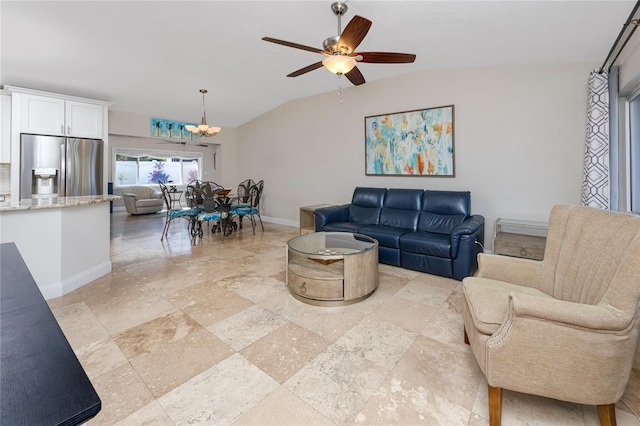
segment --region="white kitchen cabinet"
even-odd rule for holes
[[[10,163],[11,161],[10,153],[11,147],[11,96],[9,92],[0,91],[0,163]]]
[[[101,139],[103,136],[103,105],[30,94],[21,93],[21,121],[21,133],[27,133]]]

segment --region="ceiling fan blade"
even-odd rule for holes
[[[306,73],[322,67],[323,66],[322,61],[318,62],[288,74],[287,77],[296,77]]]
[[[323,50],[316,48],[295,43],[269,37],[263,37],[262,40],[273,43],[278,44],[285,46],[299,49],[322,54]]]
[[[359,68],[355,67],[352,70],[345,74],[344,75],[348,78],[351,83],[355,85],[355,86],[360,85],[365,83],[365,80],[362,74],[358,69]]]
[[[370,20],[357,15],[352,18],[343,31],[338,42],[338,48],[346,46],[348,51],[343,53],[349,54],[353,52],[366,36],[372,24]]]
[[[371,63],[413,63],[416,58],[415,54],[398,53],[386,52],[357,52],[357,54],[363,58],[358,62]]]

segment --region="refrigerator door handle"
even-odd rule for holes
[[[63,139],[59,147],[60,151],[60,171],[58,179],[59,179],[59,197],[66,197],[67,195],[66,190],[67,192],[66,165],[67,165],[66,160],[66,139]]]

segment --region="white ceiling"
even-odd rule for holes
[[[337,34],[337,20],[330,10],[331,1],[70,1],[0,1],[1,32],[0,83],[114,102],[113,109],[141,113],[154,117],[198,122],[201,114],[201,87],[210,90],[205,101],[209,125],[236,127],[289,100],[353,86],[347,81],[321,68],[296,78],[286,78],[288,73],[320,60],[320,55],[261,41],[263,35],[320,48],[324,39]],[[357,14],[374,21],[371,29],[357,51],[393,51],[417,54],[414,64],[360,64],[359,68],[368,82],[423,69],[537,63],[592,62],[598,66],[602,63],[634,5],[632,1],[366,1],[350,0],[342,26]]]

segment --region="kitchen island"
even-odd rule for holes
[[[14,241],[45,299],[60,297],[106,274],[111,271],[110,250],[110,223],[109,202],[120,199],[120,196],[107,195],[103,196],[85,196],[23,199],[18,202],[8,202],[0,203],[0,244]]]
[[[101,401],[30,274],[14,243],[0,244],[0,341],[0,359],[2,367],[0,378],[0,423],[8,425],[71,425],[83,424],[101,410]]]

